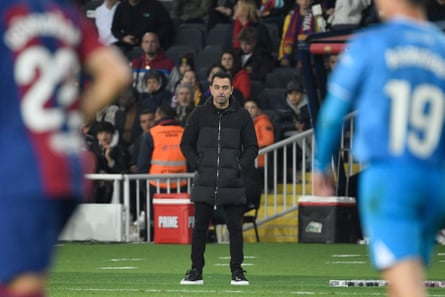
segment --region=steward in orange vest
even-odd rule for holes
[[[138,171],[144,173],[154,174],[183,173],[187,172],[187,167],[186,160],[181,151],[180,144],[184,129],[174,117],[174,111],[168,106],[161,106],[156,109],[155,118],[156,122],[149,132],[146,136],[142,144],[138,161]],[[176,181],[170,183],[170,188],[176,188],[178,185]],[[167,186],[167,182],[161,182],[160,187],[165,189]],[[185,180],[180,182],[181,187],[187,184]],[[149,183],[154,186],[158,184],[155,180]]]

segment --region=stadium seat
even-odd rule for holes
[[[196,57],[195,64],[196,69],[201,69],[203,68],[208,69],[209,67],[217,62],[222,51],[222,48],[218,46],[214,46],[208,45],[210,46],[207,46],[199,52],[198,53]]]
[[[299,70],[295,68],[289,67],[275,67],[274,70],[266,75],[266,80],[265,87],[268,88],[286,88],[289,81],[294,80],[298,80],[302,79],[300,77]]]
[[[196,68],[198,80],[200,81],[203,80],[207,80],[207,75],[208,69],[206,68]]]
[[[189,46],[195,49],[195,52],[199,52],[203,47],[204,43],[204,37],[203,33],[200,29],[188,27],[179,27],[176,31],[174,40],[173,45],[178,45]]]
[[[196,52],[194,48],[189,46],[181,45],[173,45],[166,50],[166,55],[176,64],[177,64],[180,58],[186,54],[191,54],[195,59],[196,53]]]
[[[281,39],[279,32],[280,31],[277,25],[278,24],[266,22],[264,24],[267,28],[269,32],[269,34],[272,40],[273,46],[273,52],[277,53],[280,45]]]
[[[217,25],[209,30],[208,31],[206,35],[205,41],[205,45],[216,45],[222,47],[223,47],[225,36],[226,36],[229,25],[230,24],[217,24]]]
[[[183,23],[179,25],[180,30],[181,29],[196,29],[202,32],[202,33],[204,37],[207,31],[207,29],[206,24],[202,23]]]
[[[251,93],[250,98],[254,99],[255,100],[259,100],[259,96],[263,90],[265,85],[264,82],[256,80],[251,80]]]
[[[261,93],[259,96],[260,107],[261,105],[263,110],[264,109],[275,109],[281,105],[284,102],[285,98],[286,88],[268,88],[266,87]]]

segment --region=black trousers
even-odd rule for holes
[[[245,209],[245,205],[223,205],[225,221],[229,232],[230,248],[230,254],[231,258],[230,263],[231,272],[233,272],[241,269],[241,265],[244,259],[243,248],[242,217]],[[213,209],[213,206],[203,203],[195,203],[195,224],[192,235],[192,244],[191,255],[192,267],[202,272],[205,262],[204,255],[207,239],[207,233]]]

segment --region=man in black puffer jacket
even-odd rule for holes
[[[232,78],[230,74],[223,72],[218,72],[212,78],[210,87],[211,95],[204,105],[197,107],[191,114],[185,127],[181,145],[182,152],[186,158],[190,169],[197,171],[190,199],[195,203],[195,224],[192,237],[192,247],[191,254],[192,266],[180,284],[203,284],[202,271],[204,264],[204,254],[206,242],[206,237],[212,211],[217,206],[221,206],[224,212],[226,225],[229,231],[232,280],[231,285],[249,285],[241,266],[243,259],[242,217],[246,206],[246,194],[244,178],[244,173],[254,166],[254,161],[258,152],[257,140],[252,119],[246,110],[240,106],[232,95]]]

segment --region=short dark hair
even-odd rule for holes
[[[149,79],[156,79],[161,85],[162,81],[162,76],[158,71],[154,70],[150,70],[146,72],[143,79],[146,81]]]
[[[261,109],[260,102],[256,99],[248,98],[250,99],[245,100],[243,103],[243,108],[246,104],[247,103],[251,102],[255,104],[256,104],[256,106],[260,109]]]
[[[252,27],[246,27],[241,30],[237,37],[238,40],[241,41],[245,42],[248,44],[253,44],[257,42],[258,40],[258,36],[256,28]]]
[[[168,105],[161,105],[156,109],[156,113],[162,118],[167,117],[172,118],[176,117],[176,114],[172,107],[171,107]]]
[[[146,114],[154,114],[155,112],[154,110],[149,108],[144,108],[146,109],[142,109],[139,113],[139,115]]]
[[[98,123],[96,130],[96,133],[105,132],[107,132],[114,135],[115,129],[114,125],[106,121],[101,121],[103,122]]]
[[[226,78],[229,79],[231,85],[232,85],[233,79],[231,74],[227,72],[223,72],[219,71],[220,72],[217,72],[212,76],[210,84],[212,85],[215,78],[219,78],[224,79]]]

